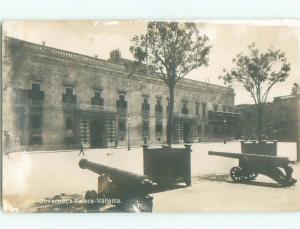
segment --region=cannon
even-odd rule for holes
[[[298,181],[292,177],[293,169],[288,165],[292,162],[288,158],[284,157],[271,156],[254,154],[244,154],[223,152],[209,151],[208,154],[211,155],[220,156],[230,158],[239,159],[239,166],[233,167],[230,171],[230,175],[233,181],[238,182],[245,182],[255,180],[259,174],[261,174],[271,178],[282,186],[285,187],[294,185]]]
[[[115,168],[91,162],[85,159],[79,160],[79,167],[83,169],[87,169],[99,175],[98,180],[98,193],[95,193],[95,191],[88,191],[86,194],[86,198],[90,198],[111,199],[116,200],[115,202],[116,208],[122,211],[129,212],[152,212],[152,202],[153,198],[149,194],[154,192],[154,191],[157,186],[157,184],[152,181],[146,176],[141,175],[125,171]]]

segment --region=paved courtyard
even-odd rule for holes
[[[207,151],[212,150],[227,152],[240,152],[240,142],[231,142],[226,144],[219,143],[198,143],[192,145],[192,186],[187,188],[173,190],[155,194],[153,212],[218,212],[227,211],[231,212],[238,211],[293,211],[300,210],[300,187],[298,182],[294,187],[278,188],[268,177],[258,176],[257,181],[250,184],[237,184],[232,182],[228,174],[231,167],[237,165],[237,160],[213,156],[208,156]],[[79,168],[78,163],[81,158],[85,158],[91,161],[133,172],[143,174],[143,165],[142,147],[129,150],[125,149],[89,149],[85,151],[86,156],[78,156],[79,150],[73,151],[26,152],[14,153],[3,157],[3,193],[5,201],[4,207],[12,211],[16,210],[24,211],[33,202],[46,197],[50,197],[62,193],[82,193],[88,190],[97,190],[97,175],[90,171]],[[296,157],[296,145],[292,143],[278,143],[279,156],[288,156],[293,162]],[[300,181],[300,163],[293,163],[294,177]]]

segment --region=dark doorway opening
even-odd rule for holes
[[[95,120],[91,122],[90,131],[90,138],[91,148],[100,148],[105,147],[104,135],[105,131],[104,125],[104,121],[96,120]]]
[[[190,143],[191,141],[191,124],[187,122],[184,122],[183,125],[183,137],[184,143]]]

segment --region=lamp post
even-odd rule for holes
[[[128,151],[131,150],[130,141],[130,118],[129,113],[127,119],[128,133]]]
[[[224,131],[223,130],[224,138],[224,144],[226,144],[226,127],[227,121],[224,117],[223,123],[224,125],[223,129]]]

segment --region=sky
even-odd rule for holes
[[[278,84],[274,86],[270,93],[268,101],[272,101],[274,96],[289,95],[294,82],[300,82],[300,23],[281,21],[274,22],[262,21],[195,21],[199,30],[200,35],[205,34],[210,38],[209,43],[212,47],[209,56],[210,61],[208,67],[202,67],[189,73],[186,78],[207,82],[223,86],[223,81],[218,78],[224,68],[229,69],[233,67],[232,60],[238,53],[247,52],[247,46],[254,42],[261,51],[266,51],[270,46],[285,52],[288,61],[291,65],[291,70],[288,79],[283,83]],[[12,37],[40,44],[44,41],[47,46],[92,56],[96,55],[100,58],[105,59],[109,58],[109,52],[118,48],[121,52],[123,58],[133,59],[133,55],[129,52],[132,36],[146,33],[146,26],[147,22],[143,21],[6,21],[3,26],[3,35]],[[248,93],[241,87],[237,85],[234,88],[236,95],[235,100],[235,104],[253,103],[253,100]]]

